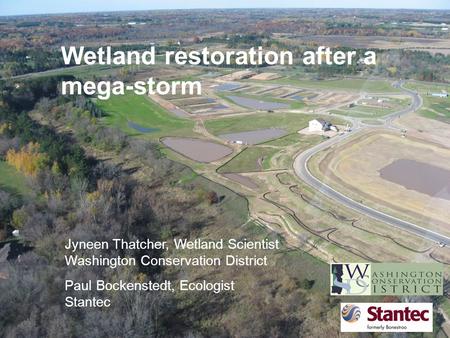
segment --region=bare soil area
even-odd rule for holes
[[[245,144],[249,144],[251,145],[259,143],[268,141],[274,139],[279,138],[287,134],[287,131],[281,128],[270,128],[266,129],[259,129],[257,130],[225,134],[219,136],[219,137],[232,142],[241,142]]]
[[[180,154],[193,160],[199,162],[208,163],[216,161],[232,153],[232,149],[226,146],[216,143],[199,139],[190,138],[172,137],[166,137],[161,140],[163,144]]]
[[[432,228],[438,228],[445,233],[450,233],[450,200],[443,198],[438,194],[431,195],[407,187],[398,182],[396,183],[382,177],[380,173],[384,168],[399,160],[408,160],[432,164],[440,170],[450,170],[450,149],[412,137],[403,138],[396,134],[381,132],[374,132],[362,135],[344,144],[328,150],[319,163],[319,170],[325,181],[332,186],[365,204],[386,210],[391,210],[406,215],[407,219],[413,219]],[[410,177],[414,168],[410,167],[403,167],[401,175]],[[430,176],[425,173],[415,177],[424,181],[421,185],[429,185],[425,180],[430,180]]]
[[[258,186],[250,177],[244,176],[240,174],[234,173],[227,173],[222,175],[229,179],[230,179],[239,183],[251,189],[256,189],[259,187]]]

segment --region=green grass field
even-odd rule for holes
[[[440,120],[449,123],[450,121],[450,97],[443,98],[430,96],[432,92],[433,93],[450,92],[450,85],[446,84],[438,83],[421,82],[415,81],[411,81],[404,85],[406,88],[417,91],[422,97],[423,101],[423,105],[418,113],[425,117]]]
[[[205,122],[206,128],[213,134],[218,135],[227,133],[247,131],[266,128],[277,127],[286,129],[289,132],[293,132],[306,127],[309,120],[313,119],[316,117],[308,115],[295,113],[261,113],[257,114],[242,116],[236,116],[218,119],[209,120]]]
[[[338,109],[332,110],[331,113],[341,115],[358,117],[365,118],[378,118],[394,112],[396,110],[389,109],[385,109],[372,107],[362,106],[357,106],[352,108]]]
[[[434,92],[440,92],[443,90],[449,92],[450,92],[450,86],[449,84],[437,83],[425,82],[413,81],[409,81],[403,86],[406,88],[417,91],[422,95],[426,95],[427,93]]]
[[[113,96],[109,99],[104,101],[97,100],[97,104],[107,113],[106,117],[102,118],[102,122],[108,125],[118,127],[122,130],[131,135],[142,135],[152,139],[156,139],[162,136],[190,136],[194,135],[192,130],[194,126],[194,122],[187,119],[180,118],[167,111],[147,97],[128,93],[122,96]],[[131,122],[145,128],[154,128],[158,130],[147,133],[136,130],[127,124]]]
[[[270,169],[270,160],[273,155],[279,151],[279,149],[266,147],[249,147],[242,151],[228,162],[219,168],[218,172],[223,173],[230,173],[249,172],[260,171]]]
[[[405,108],[409,106],[411,100],[407,99],[389,98],[389,107],[380,107],[368,105],[358,104],[351,108],[346,107],[332,110],[331,113],[341,115],[351,116],[365,118],[379,118],[384,116],[395,112]]]
[[[273,146],[282,147],[291,146],[289,145],[297,144],[297,148],[299,151],[304,149],[304,150],[317,144],[323,140],[323,136],[319,135],[305,135],[296,133],[292,133],[280,138],[264,143],[265,145],[269,145]]]
[[[18,194],[24,196],[30,193],[30,189],[26,183],[26,177],[14,168],[4,161],[0,160],[0,189],[4,190],[10,193]]]
[[[450,122],[450,98],[439,98],[428,96],[423,96],[423,105],[419,112],[422,116],[429,118],[440,120],[446,122]]]
[[[292,85],[304,88],[318,89],[341,90],[359,91],[379,93],[384,92],[388,93],[399,92],[399,89],[392,87],[390,81],[380,80],[352,79],[323,80],[316,80],[299,78],[289,77],[274,80],[269,82],[288,85]]]
[[[257,95],[243,93],[225,92],[221,92],[216,94],[219,96],[230,103],[237,104],[237,103],[230,99],[228,96],[235,96],[254,99],[257,100],[267,102],[272,102],[281,103],[289,105],[290,110],[291,109],[300,109],[305,107],[306,106],[304,102],[294,100],[284,99],[274,97]]]

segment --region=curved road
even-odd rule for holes
[[[447,245],[450,245],[450,237],[440,234],[436,232],[377,210],[356,201],[335,190],[331,187],[325,184],[312,175],[308,168],[307,164],[311,157],[317,153],[327,148],[352,136],[355,132],[371,128],[370,126],[361,126],[358,120],[355,120],[353,131],[342,135],[336,136],[311,148],[297,156],[294,161],[293,168],[298,177],[310,186],[328,197],[345,206],[369,217],[409,232],[428,240]],[[401,89],[412,98],[412,102],[409,107],[389,115],[385,116],[385,126],[390,127],[393,120],[405,114],[416,111],[422,104],[422,98],[415,92],[402,87],[403,82],[393,83],[393,86]]]

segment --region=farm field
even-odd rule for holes
[[[359,36],[337,35],[313,35],[311,36],[298,38],[298,40],[303,42],[312,41],[322,44],[333,46],[335,45],[356,48],[369,48],[392,49],[410,49],[427,51],[428,50],[434,51],[448,55],[450,52],[450,43],[448,39],[425,38],[409,37],[402,37],[370,36]]]

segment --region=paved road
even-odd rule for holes
[[[362,125],[355,120],[353,131],[327,140],[308,150],[298,155],[295,159],[293,166],[295,173],[305,182],[316,190],[341,204],[362,214],[409,232],[426,239],[439,243],[443,243],[450,246],[450,237],[441,234],[377,210],[356,201],[348,197],[328,186],[312,175],[307,166],[309,159],[317,153],[329,147],[350,137],[354,134],[363,130],[369,129],[372,127]],[[422,104],[422,98],[415,92],[402,87],[403,83],[399,82],[392,85],[396,87],[401,88],[403,92],[411,96],[412,102],[409,107],[389,115],[384,118],[386,127],[391,127],[392,121],[404,114],[416,111]]]

